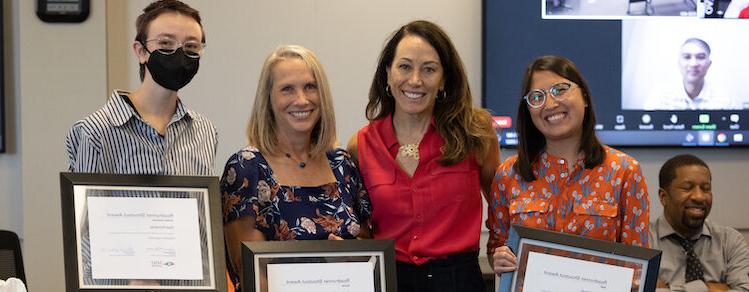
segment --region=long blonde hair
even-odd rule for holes
[[[320,119],[314,127],[311,136],[311,148],[310,155],[315,156],[323,154],[335,148],[337,143],[336,125],[329,84],[325,73],[318,59],[313,52],[303,47],[294,45],[284,45],[279,47],[267,57],[263,66],[259,80],[254,102],[247,128],[247,140],[249,145],[257,148],[264,153],[277,153],[278,137],[276,130],[276,124],[270,101],[273,83],[272,76],[272,71],[275,65],[281,61],[291,59],[301,59],[312,72],[317,83],[320,99]]]

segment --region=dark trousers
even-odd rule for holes
[[[444,259],[435,259],[421,265],[416,265],[409,263],[397,262],[397,279],[399,292],[482,292],[486,291],[478,261],[478,251],[451,255]]]

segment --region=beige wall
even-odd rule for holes
[[[11,163],[6,164],[5,155],[0,156],[0,191],[10,193],[1,197],[10,196],[23,202],[1,207],[0,214],[15,214],[10,221],[14,225],[22,224],[23,251],[30,291],[64,291],[59,183],[58,172],[64,169],[67,161],[64,150],[64,138],[72,122],[99,106],[106,96],[106,40],[104,2],[92,1],[90,18],[82,24],[50,24],[41,22],[35,15],[35,1],[6,1],[12,8],[7,11],[15,23],[11,30],[13,41],[7,48],[12,48],[11,71],[6,71],[11,75],[15,117],[13,141],[18,148],[8,157]]]
[[[6,46],[10,87],[14,153],[0,155],[0,228],[10,228],[22,232],[25,239],[24,250],[31,291],[64,291],[58,172],[65,168],[64,137],[71,123],[101,106],[111,88],[131,89],[138,85],[137,66],[129,46],[134,36],[133,20],[149,0],[113,1],[92,1],[92,14],[83,24],[46,24],[37,19],[34,12],[35,1],[6,1],[6,15],[13,15],[10,39]],[[365,123],[363,109],[378,54],[386,38],[394,29],[413,19],[424,18],[440,23],[452,37],[463,57],[474,93],[479,97],[481,86],[481,1],[435,0],[398,1],[394,0],[370,1],[357,0],[199,1],[188,1],[202,12],[208,43],[206,56],[202,59],[200,72],[181,94],[187,104],[210,117],[219,129],[220,139],[215,169],[220,170],[229,155],[244,145],[244,129],[262,63],[266,55],[279,44],[294,43],[308,47],[317,53],[324,65],[332,84],[340,139],[344,141]],[[747,202],[729,204],[720,198],[723,194],[746,194],[741,184],[749,178],[744,166],[749,164],[749,150],[701,150],[695,152],[708,160],[716,174],[716,199],[714,217],[721,223],[732,224],[730,214],[744,214],[741,209]],[[641,160],[651,192],[655,191],[658,166],[676,151],[639,149],[626,151]],[[660,211],[658,201],[653,197],[654,214]]]

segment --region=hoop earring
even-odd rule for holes
[[[437,91],[436,100],[438,101],[444,101],[446,98],[446,91],[445,91],[441,89]]]
[[[390,86],[388,85],[386,85],[385,90],[386,95],[390,97],[392,97],[393,96],[390,90]]]

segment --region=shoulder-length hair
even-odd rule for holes
[[[311,134],[311,149],[310,154],[314,156],[323,154],[335,148],[337,143],[336,125],[330,88],[326,75],[320,62],[313,52],[301,46],[285,45],[279,47],[267,57],[263,66],[259,80],[254,102],[247,128],[247,136],[248,144],[256,147],[263,153],[277,153],[278,138],[277,131],[277,126],[270,101],[273,84],[272,71],[275,65],[284,60],[293,59],[301,59],[311,71],[316,81],[320,99],[320,119],[315,125]]]
[[[491,124],[491,117],[486,110],[473,107],[471,93],[462,60],[447,34],[436,24],[422,20],[418,20],[409,23],[394,32],[387,42],[380,55],[377,68],[370,88],[369,99],[366,109],[366,118],[371,121],[387,117],[395,112],[395,100],[386,90],[388,78],[387,68],[391,66],[395,55],[397,46],[405,36],[417,36],[427,41],[437,51],[444,73],[444,96],[439,97],[435,105],[433,114],[436,122],[436,127],[445,142],[440,163],[444,165],[450,165],[460,162],[470,153],[476,153],[484,157],[489,150],[487,139],[497,139]]]
[[[532,170],[532,164],[536,162],[540,153],[546,147],[546,140],[542,133],[535,127],[531,118],[528,106],[522,97],[531,90],[532,77],[535,72],[548,71],[556,74],[575,83],[579,87],[586,105],[582,125],[582,132],[580,144],[580,149],[584,154],[585,168],[590,169],[601,164],[605,156],[604,150],[595,133],[596,118],[589,87],[587,82],[573,62],[564,57],[551,55],[539,57],[526,68],[520,95],[517,118],[518,145],[517,150],[518,158],[512,167],[520,174],[525,181],[534,181],[536,178]]]

